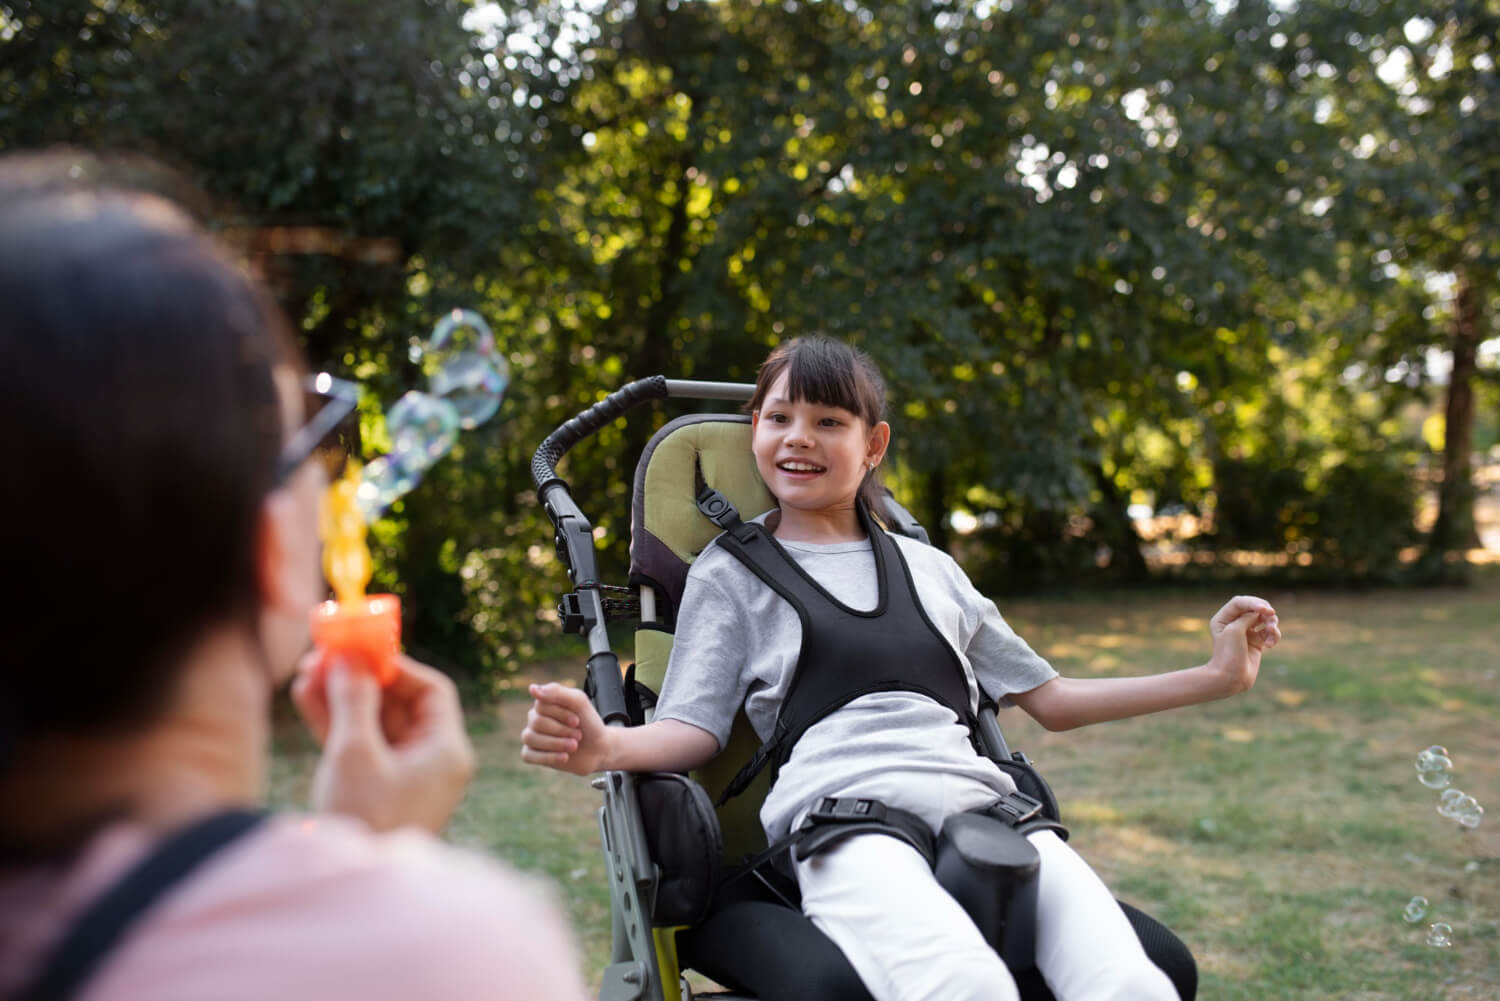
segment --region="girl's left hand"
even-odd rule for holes
[[[1257,677],[1263,652],[1274,647],[1281,638],[1277,614],[1269,603],[1257,596],[1235,596],[1216,612],[1210,622],[1210,631],[1213,638],[1213,655],[1208,667],[1218,676],[1226,695],[1245,691],[1252,687]]]

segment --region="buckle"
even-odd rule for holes
[[[1017,791],[1007,794],[999,800],[987,811],[995,814],[997,818],[1015,827],[1040,815],[1044,806],[1042,802],[1026,794]]]
[[[878,801],[866,799],[823,797],[808,814],[806,820],[813,823],[841,823],[861,821],[885,821],[886,809],[884,804]]]

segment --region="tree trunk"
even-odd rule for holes
[[[1102,534],[1115,549],[1112,564],[1124,580],[1131,583],[1139,583],[1149,579],[1149,569],[1141,548],[1141,539],[1129,514],[1128,498],[1122,496],[1113,478],[1105,472],[1101,464],[1096,463],[1093,471],[1095,482],[1101,493],[1101,502],[1092,513],[1101,522]]]
[[[927,474],[923,499],[923,527],[927,530],[930,542],[935,547],[946,552],[950,539],[948,519],[947,478],[945,472],[941,467]]]
[[[1475,415],[1474,386],[1477,350],[1480,340],[1480,294],[1465,272],[1459,271],[1454,322],[1450,345],[1453,361],[1446,399],[1442,478],[1439,488],[1438,513],[1428,539],[1427,556],[1430,562],[1443,562],[1448,553],[1477,547],[1479,543],[1473,513],[1475,494],[1472,472],[1472,456]]]

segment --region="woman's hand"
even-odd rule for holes
[[[522,734],[522,759],[528,763],[544,765],[575,774],[585,775],[604,770],[608,766],[610,733],[584,691],[555,683],[542,685],[533,684],[528,688],[535,701],[528,712],[527,725]]]
[[[356,815],[378,831],[413,825],[439,833],[462,798],[475,770],[475,755],[467,735],[456,688],[444,674],[403,655],[398,656],[398,676],[383,689],[369,673],[314,652],[307,656],[292,688],[293,702],[324,749],[312,784],[314,809]]]
[[[1219,609],[1210,621],[1210,632],[1213,639],[1213,655],[1207,666],[1225,696],[1248,690],[1256,682],[1263,652],[1275,646],[1281,638],[1278,617],[1273,607],[1263,599],[1251,596],[1236,596]]]

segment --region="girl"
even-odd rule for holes
[[[737,559],[728,532],[699,556],[688,575],[669,671],[652,723],[636,728],[605,728],[584,693],[558,685],[532,686],[534,702],[523,738],[523,759],[572,772],[692,770],[721,749],[741,704],[763,741],[772,734],[799,663],[807,670],[810,650],[831,670],[855,670],[875,656],[932,666],[932,685],[863,693],[806,726],[780,763],[760,816],[771,841],[791,830],[825,796],[872,799],[916,814],[936,832],[949,815],[990,805],[1015,785],[992,761],[975,753],[961,714],[934,697],[944,665],[932,658],[931,635],[940,638],[938,659],[957,662],[973,709],[978,687],[1020,706],[1049,730],[1059,730],[1227,697],[1252,686],[1263,652],[1280,639],[1277,614],[1259,597],[1235,597],[1212,618],[1213,656],[1200,667],[1126,679],[1063,679],[1010,628],[946,553],[905,538],[871,539],[882,531],[861,510],[890,440],[882,379],[867,356],[840,342],[813,336],[783,344],[763,363],[751,403],[753,458],[778,507],[757,519],[812,587],[813,612],[795,606]],[[961,907],[937,884],[924,857],[898,838],[873,834],[852,837],[795,865],[804,912],[840,947],[878,1001],[1017,998],[1014,979]],[[1050,830],[1029,835],[1040,855],[1036,964],[1059,1001],[1176,998],[1168,979],[1150,962],[1106,887],[1081,858]],[[893,614],[920,624],[890,639],[869,640]],[[855,655],[841,657],[840,638]]]

